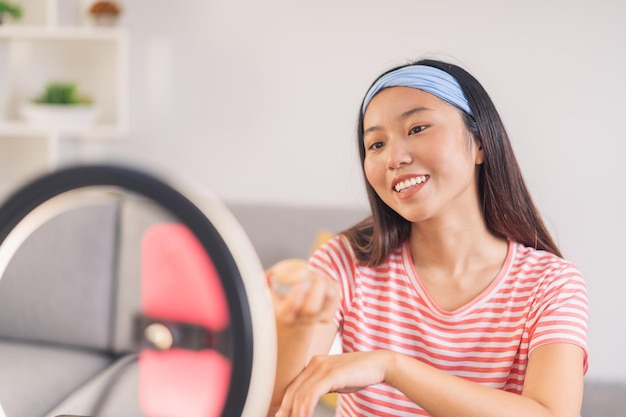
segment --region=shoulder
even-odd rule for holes
[[[581,272],[574,263],[549,252],[527,247],[517,243],[514,257],[509,274],[520,286],[531,288],[536,307],[545,307],[549,304],[556,306],[563,303],[572,303],[577,304],[586,309],[587,299],[586,286]]]
[[[510,274],[525,277],[529,279],[536,279],[545,281],[574,280],[578,280],[582,281],[582,276],[579,269],[574,263],[549,252],[525,246],[519,243],[515,243],[514,255],[512,261]]]

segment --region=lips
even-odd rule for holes
[[[427,175],[420,175],[418,176],[404,177],[397,179],[394,183],[392,187],[396,192],[401,193],[405,192],[418,185],[422,184],[428,180],[429,176]]]

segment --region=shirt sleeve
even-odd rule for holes
[[[548,269],[537,290],[535,303],[529,319],[529,334],[530,338],[529,355],[535,348],[552,343],[570,343],[581,347],[584,352],[584,372],[587,373],[588,365],[587,328],[588,324],[588,303],[586,287],[583,279],[579,271],[573,264],[566,262]]]

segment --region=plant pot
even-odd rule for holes
[[[118,18],[118,16],[117,15],[109,14],[92,14],[92,18],[95,25],[98,26],[102,26],[106,27],[115,26],[117,22]]]
[[[51,104],[43,104],[31,102],[25,102],[20,108],[20,115],[26,121],[34,125],[48,127],[61,127],[84,128],[92,126],[97,118],[98,112],[96,107],[92,105],[73,105]]]

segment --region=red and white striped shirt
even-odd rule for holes
[[[334,278],[341,285],[342,301],[335,319],[341,335],[343,352],[366,351],[385,349],[400,352],[454,375],[491,387],[521,394],[529,354],[534,348],[548,343],[563,342],[580,346],[585,352],[584,372],[588,369],[586,335],[588,317],[586,288],[579,270],[572,264],[550,253],[510,242],[505,264],[491,285],[470,303],[452,312],[442,310],[435,305],[415,272],[408,244],[404,244],[392,253],[384,263],[373,268],[358,265],[346,237],[340,235],[327,242],[315,252],[310,261],[312,267]],[[351,394],[340,394],[337,416],[429,416],[426,412],[393,387],[385,384],[377,384]]]

